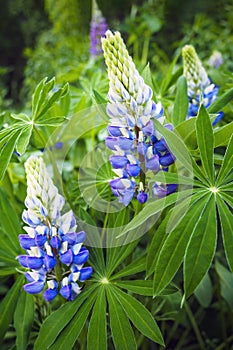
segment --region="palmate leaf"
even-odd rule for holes
[[[108,260],[106,266],[106,273],[108,276],[112,274],[112,273],[122,262],[130,253],[134,250],[138,243],[138,240],[135,240],[135,241],[129,244],[122,244],[121,246],[113,248],[108,248],[107,251],[107,255],[112,254],[112,256],[111,260]]]
[[[99,293],[94,306],[93,309],[91,318],[89,323],[87,339],[87,349],[90,350],[103,350],[107,349],[107,337],[106,314],[106,302],[105,291],[104,287],[103,287],[99,289]]]
[[[19,276],[14,284],[1,302],[0,307],[0,343],[2,343],[5,334],[8,329],[10,323],[12,322],[14,313],[15,312],[15,308],[17,304],[20,292],[23,284],[24,278],[24,276],[20,275],[22,276]]]
[[[206,110],[203,105],[200,106],[196,120],[197,140],[201,159],[202,163],[202,167],[204,168],[206,175],[209,180],[211,184],[213,184],[214,176],[214,164],[213,159],[214,151],[213,153],[214,147],[214,143],[213,130],[211,122],[208,114]]]
[[[217,196],[217,203],[219,215],[221,223],[222,236],[225,250],[225,252],[228,264],[232,272],[233,272],[233,253],[232,255],[233,249],[233,235],[232,231],[233,225],[233,216],[231,211],[229,208],[222,199],[220,194],[220,196]]]
[[[184,289],[186,298],[190,296],[196,288],[208,270],[212,261],[216,249],[217,237],[217,226],[216,217],[215,198],[213,194],[205,207],[198,222],[197,223],[191,237],[187,247],[184,259]]]
[[[49,111],[51,107],[69,92],[69,87],[68,83],[61,87],[54,89],[55,83],[55,78],[52,78],[52,79],[48,81],[47,77],[42,80],[41,81],[37,86],[32,97],[32,120],[37,122],[45,120],[44,115],[47,111]]]
[[[89,297],[83,303],[79,309],[75,314],[75,315],[71,320],[65,327],[58,336],[53,344],[49,349],[54,350],[63,350],[64,348],[67,350],[72,350],[75,343],[79,335],[83,328],[85,323],[94,303],[97,296],[98,291],[96,288]]]
[[[27,347],[28,339],[32,324],[33,324],[34,318],[34,300],[33,295],[27,294],[29,293],[22,292],[19,297],[18,301],[14,315],[14,326],[16,330],[16,344],[17,350],[25,350]]]
[[[112,275],[111,276],[111,280],[115,280],[120,278],[128,276],[132,276],[140,272],[145,271],[146,265],[146,260],[145,253],[144,253],[138,258],[133,260],[132,263],[128,264],[124,267],[118,272]]]
[[[146,309],[144,305],[139,302],[138,300],[126,293],[115,287],[111,287],[111,290],[115,295],[121,304],[126,313],[128,317],[137,329],[144,335],[153,341],[161,345],[165,345],[164,344],[163,338],[160,330],[151,313]]]
[[[154,272],[157,262],[159,254],[162,248],[164,243],[168,236],[176,227],[182,219],[190,205],[201,199],[201,194],[205,194],[203,192],[199,192],[189,197],[184,199],[169,211],[158,228],[154,233],[150,244],[148,249],[147,258],[147,278]]]
[[[80,294],[76,300],[71,303],[67,303],[54,312],[45,320],[40,329],[40,331],[34,345],[34,350],[43,350],[51,347],[56,340],[59,335],[66,326],[72,319],[78,311],[85,301],[96,289],[97,285],[93,285],[86,289]]]
[[[146,262],[146,276],[147,278],[154,272],[157,260],[161,249],[169,233],[166,230],[167,223],[169,219],[169,214],[167,214],[167,215],[159,226],[155,232],[152,232],[153,236],[148,248],[148,250]]]
[[[138,215],[136,215],[128,225],[126,225],[122,232],[118,237],[120,237],[127,233],[127,232],[132,231],[136,229],[142,225],[143,223],[148,222],[149,218],[151,218],[152,217],[153,224],[154,223],[154,219],[153,218],[156,214],[160,212],[164,209],[172,204],[174,204],[178,199],[185,198],[185,197],[190,195],[190,190],[184,190],[183,192],[177,193],[170,194],[170,195],[164,198],[159,199],[148,202]]]
[[[112,288],[107,288],[107,296],[109,308],[109,312],[110,324],[114,345],[116,350],[136,350],[137,348],[135,337],[131,326],[127,316],[124,309],[115,295],[112,291]]]
[[[127,290],[130,292],[141,295],[148,296],[153,296],[153,281],[151,280],[124,280],[122,281],[117,281],[116,280],[115,285]]]
[[[208,193],[197,201],[191,204],[185,216],[179,224],[174,231],[170,232],[163,245],[161,249],[155,266],[154,277],[154,295],[158,295],[168,284],[176,273],[182,262],[185,252],[187,246],[190,238],[197,224],[200,219],[201,214],[205,206],[209,199],[210,194]]]
[[[177,126],[184,121],[187,115],[188,109],[188,103],[187,86],[187,82],[185,76],[182,75],[178,80],[177,85],[177,90],[174,105],[172,120],[172,124],[173,124],[175,128]]]

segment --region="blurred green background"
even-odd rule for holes
[[[1,44],[0,65],[0,109],[4,110],[10,106],[16,109],[21,108],[27,101],[36,84],[45,76],[49,78],[55,76],[59,84],[67,81],[76,84],[79,78],[85,75],[89,58],[89,35],[92,7],[91,0],[45,0],[41,1],[27,0],[13,0],[5,1],[1,0],[0,40]],[[189,43],[193,44],[202,59],[207,60],[214,50],[220,51],[223,56],[225,67],[232,70],[233,44],[233,4],[231,0],[188,0],[97,0],[98,5],[107,21],[110,30],[120,30],[134,59],[144,65],[149,61],[153,70],[163,71],[182,45]]]

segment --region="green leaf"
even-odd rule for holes
[[[127,290],[133,293],[146,296],[153,296],[153,281],[151,280],[127,280],[129,281],[125,280],[123,281],[119,281],[115,282],[116,286]]]
[[[163,337],[158,326],[151,313],[147,310],[143,304],[138,301],[138,300],[122,291],[117,288],[112,288],[112,290],[118,299],[126,313],[128,317],[137,329],[145,336],[149,338],[153,341],[161,345],[164,345]]]
[[[89,297],[84,301],[82,305],[71,320],[61,332],[53,344],[49,349],[54,350],[64,350],[64,348],[67,350],[72,350],[75,342],[77,339],[84,326],[88,316],[91,310],[97,295],[98,291],[96,288]]]
[[[214,147],[218,147],[227,145],[231,136],[232,136],[233,132],[233,122],[230,123],[214,130]]]
[[[226,300],[232,311],[233,309],[233,297],[232,299],[233,291],[233,274],[228,270],[221,264],[217,261],[216,260],[215,267],[220,279],[220,283],[221,293],[222,297]]]
[[[178,133],[182,139],[183,141],[189,149],[193,150],[197,149],[197,145],[196,130],[195,126],[196,120],[196,118],[191,118],[189,119],[188,119],[179,124],[175,129]]]
[[[93,88],[93,95],[96,107],[96,108],[98,112],[102,118],[103,121],[107,122],[109,121],[109,117],[107,113],[106,112],[106,106],[107,100],[95,90]]]
[[[142,76],[146,84],[151,87],[153,86],[152,74],[151,73],[150,64],[148,63],[144,68],[142,72],[141,71],[141,76]]]
[[[106,273],[109,277],[115,269],[127,258],[137,245],[138,244],[138,240],[135,240],[135,241],[129,244],[125,244],[125,246],[123,242],[122,246],[120,246],[115,248],[111,248],[109,249],[114,249],[118,251],[118,254],[115,254],[113,259],[106,265]]]
[[[167,91],[172,84],[173,80],[173,76],[175,75],[176,79],[175,81],[177,81],[177,72],[179,76],[181,73],[182,75],[182,69],[183,71],[182,67],[181,70],[177,70],[173,75],[174,66],[175,67],[177,60],[179,57],[179,55],[176,55],[169,67],[167,71],[167,73],[165,77],[162,82],[160,91],[161,96],[163,96]]]
[[[0,276],[3,276],[1,277],[6,276],[13,275],[17,273],[18,273],[16,269],[14,268],[4,268],[1,266],[0,272]],[[1,257],[0,259],[1,261]],[[1,262],[2,264],[2,261]]]
[[[229,141],[222,164],[217,177],[216,186],[222,185],[224,182],[224,180],[233,167],[233,135],[232,135]]]
[[[39,101],[41,93],[43,89],[48,78],[46,76],[43,80],[42,79],[38,85],[37,85],[35,90],[32,96],[32,116],[35,116],[37,112],[39,105]],[[54,86],[54,78],[50,81]]]
[[[189,185],[194,186],[201,186],[202,184],[198,181],[195,180],[191,177],[181,175],[178,173],[172,173],[163,171],[159,171],[156,175],[153,176],[153,182],[154,180],[156,181],[169,184]]]
[[[64,87],[59,88],[55,91],[53,91],[53,89],[55,82],[55,78],[53,78],[47,82],[47,77],[40,82],[36,88],[32,98],[32,119],[35,121],[39,121],[48,110],[61,98],[68,93],[69,89],[69,87],[68,83],[63,86]]]
[[[12,322],[15,309],[23,283],[24,279],[24,276],[19,276],[16,281],[7,294],[1,302],[0,307],[0,343],[2,343],[5,334],[8,329],[10,323]]]
[[[233,253],[232,255],[233,249],[233,236],[232,232],[233,224],[233,219],[232,212],[222,199],[221,196],[217,196],[217,203],[221,224],[222,235],[225,251],[226,256],[228,264],[232,272],[233,270]]]
[[[144,253],[138,258],[133,260],[132,263],[131,263],[120,269],[120,271],[115,274],[111,276],[111,280],[115,280],[123,277],[131,275],[131,276],[137,273],[144,271],[146,266],[145,267],[146,261],[145,255]]]
[[[118,213],[109,217],[109,222],[112,218],[111,226],[112,224],[113,229],[111,230],[111,234],[108,234],[106,238],[107,240],[107,247],[109,247],[106,252],[107,257],[106,262],[106,270],[107,274],[111,274],[115,269],[117,267],[118,257],[122,254],[120,253],[121,249],[119,246],[121,242],[118,243],[115,238],[120,227],[124,226],[128,221],[129,223],[129,212],[128,208],[125,208]],[[115,246],[116,244],[117,242],[117,246]]]
[[[221,196],[230,207],[231,208],[233,208],[233,198],[232,193],[229,193],[229,194],[226,192],[221,191]]]
[[[32,124],[25,126],[25,127],[21,132],[18,140],[16,146],[16,150],[20,155],[24,154],[29,143],[31,136],[33,128],[33,125]]]
[[[43,117],[39,118],[41,119],[36,121],[36,125],[43,126],[52,126],[56,127],[60,125],[66,121],[67,120],[66,117],[63,116],[49,117],[47,115],[43,115]]]
[[[49,348],[54,343],[56,339],[62,331],[78,311],[85,301],[95,290],[97,286],[96,284],[85,290],[76,298],[76,300],[65,304],[62,306],[48,317],[46,319],[41,326],[39,334],[35,342],[34,346],[34,350],[43,350]]]
[[[152,216],[152,220],[153,220],[151,225],[154,224],[154,218],[153,218],[156,214],[160,212],[168,206],[176,202],[178,199],[183,198],[190,194],[190,190],[189,190],[178,193],[174,193],[164,198],[154,200],[150,202],[148,202],[138,215],[136,215],[128,225],[124,228],[122,233],[117,237],[119,237],[125,234],[130,231],[132,231],[139,227],[146,221],[148,225],[148,221]],[[148,228],[149,230],[149,225]]]
[[[229,102],[233,99],[233,88],[232,88],[227,91],[215,101],[212,105],[208,107],[208,112],[211,113],[216,113],[220,112],[221,109]]]
[[[106,300],[104,287],[103,287],[99,290],[99,294],[93,308],[92,315],[89,323],[87,339],[87,349],[90,350],[103,350],[107,349],[107,339],[106,316]]]
[[[169,233],[166,229],[167,223],[171,214],[168,213],[159,226],[156,230],[156,231],[152,232],[152,239],[149,245],[146,264],[147,278],[154,272],[158,257],[161,249]]]
[[[133,331],[126,315],[125,310],[120,303],[113,292],[112,288],[107,288],[107,295],[109,307],[110,326],[111,328],[114,345],[116,350],[131,350],[137,349],[137,347]]]
[[[188,107],[188,103],[187,86],[187,82],[185,76],[182,75],[178,80],[177,85],[177,90],[174,105],[173,111],[172,122],[175,128],[177,126],[184,121],[187,115]]]
[[[7,141],[7,142],[2,149],[0,155],[0,160],[1,164],[0,171],[0,181],[3,179],[5,172],[10,161],[11,157],[13,153],[18,139],[20,134],[20,131],[17,131],[10,135],[8,140]]]
[[[34,319],[34,300],[33,295],[31,295],[25,292],[22,292],[19,297],[18,301],[14,315],[14,325],[16,332],[16,344],[17,350],[23,350],[27,349],[28,338],[30,333],[31,327],[33,323]]]
[[[194,293],[201,306],[205,308],[210,306],[212,300],[213,294],[213,289],[212,285],[211,280],[208,273],[206,273],[206,274],[201,281],[195,290],[195,292]]]
[[[3,229],[7,236],[7,241],[8,239],[11,243],[14,250],[14,258],[19,252],[20,254],[20,247],[18,239],[18,236],[21,232],[21,226],[19,221],[18,216],[11,204],[8,198],[3,189],[0,188],[0,221],[2,229]]]
[[[170,232],[163,245],[160,251],[157,262],[155,267],[154,276],[154,295],[158,295],[168,284],[176,273],[182,262],[185,252],[187,246],[190,238],[197,224],[200,219],[200,216],[206,204],[206,202],[209,198],[210,194],[205,195],[207,196],[202,197],[197,201],[191,204],[185,216],[179,224],[174,231]]]
[[[196,120],[197,140],[201,159],[202,163],[202,167],[204,168],[206,175],[211,183],[212,184],[213,184],[214,178],[214,165],[213,161],[214,149],[214,145],[213,130],[211,122],[208,114],[205,108],[201,104]]]
[[[202,191],[198,191],[198,192],[189,197],[185,198],[179,202],[168,212],[160,225],[156,231],[153,235],[151,243],[150,243],[147,255],[147,278],[154,272],[160,251],[162,247],[170,232],[173,231],[182,219],[190,205],[201,198],[201,195],[206,193]]]
[[[170,210],[169,220],[167,224],[166,231],[167,232],[172,232],[177,226],[181,221],[186,214],[187,211],[190,205],[193,205],[196,201],[200,200],[202,196],[206,194],[206,189],[199,188],[201,189],[195,189],[192,195],[177,202],[175,206]]]
[[[23,113],[19,113],[21,114],[11,114],[11,116],[13,119],[22,121],[28,123],[30,120],[30,118],[28,117],[29,116]]]
[[[67,83],[62,87],[57,89],[57,91],[53,92],[50,91],[45,98],[43,102],[35,120],[38,122],[45,119],[44,116],[44,114],[52,108],[56,102],[57,102],[69,92],[69,84]]]
[[[217,226],[216,217],[215,198],[213,194],[205,207],[192,235],[190,239],[189,243],[187,247],[184,259],[184,286],[185,294],[186,298],[190,296],[196,288],[208,270],[212,261],[216,249],[217,237]]]

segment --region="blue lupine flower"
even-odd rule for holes
[[[145,173],[150,170],[155,174],[161,170],[174,162],[175,158],[169,151],[168,147],[164,139],[159,137],[154,129],[152,118],[163,119],[163,108],[160,102],[156,104],[152,99],[153,94],[151,88],[147,85],[139,74],[132,59],[129,55],[126,47],[119,32],[113,33],[107,31],[104,38],[102,38],[102,45],[106,62],[110,84],[108,96],[109,102],[106,109],[110,119],[108,129],[109,135],[106,139],[106,145],[114,153],[110,157],[110,161],[114,172],[118,177],[110,182],[112,191],[124,205],[128,205],[135,194],[139,202],[144,203],[148,200],[148,185],[146,181]],[[158,142],[158,149],[155,147]]]
[[[102,52],[101,43],[101,38],[105,33],[108,27],[106,21],[101,12],[95,0],[92,0],[92,17],[90,27],[90,51],[91,57],[95,58],[95,57],[99,56]]]
[[[205,108],[208,108],[217,98],[219,87],[210,81],[206,71],[203,66],[202,63],[197,54],[194,47],[191,45],[185,45],[182,50],[183,61],[184,75],[187,79],[188,93],[188,98],[189,102],[187,118],[193,117],[197,116],[201,102]],[[214,126],[223,116],[223,112],[219,112],[216,118],[213,123]]]
[[[27,254],[18,256],[19,263],[26,269],[25,276],[29,283],[24,286],[24,290],[31,294],[36,294],[44,291],[44,299],[51,302],[59,293],[67,299],[72,300],[80,293],[81,288],[76,281],[83,282],[91,276],[92,272],[92,267],[82,267],[87,262],[89,255],[88,250],[82,246],[85,239],[85,231],[75,232],[76,228],[76,221],[73,212],[70,211],[62,215],[61,212],[64,205],[64,198],[59,194],[46,169],[42,159],[33,156],[29,158],[25,164],[27,179],[27,196],[25,200],[25,205],[28,209],[23,212],[22,219],[28,226],[23,227],[27,234],[19,234],[19,241],[22,248],[25,249]],[[69,288],[69,292],[64,293],[65,288]]]

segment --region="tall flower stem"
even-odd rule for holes
[[[185,310],[188,316],[192,326],[197,339],[199,345],[201,350],[206,350],[206,347],[201,335],[200,331],[196,322],[195,317],[194,317],[192,312],[187,302],[185,300],[184,304]]]

